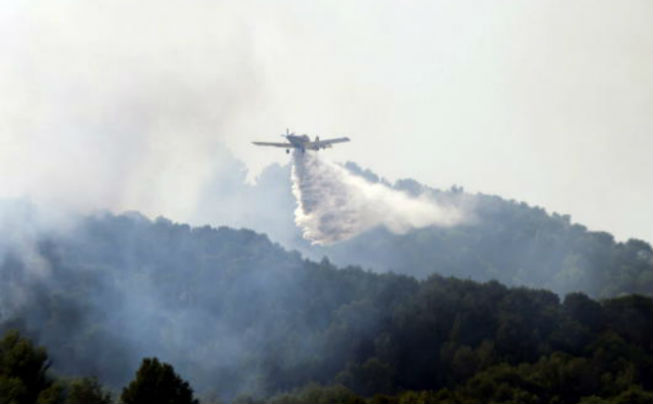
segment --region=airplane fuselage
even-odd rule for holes
[[[328,139],[320,141],[318,136],[312,141],[307,134],[297,135],[287,130],[286,134],[282,135],[287,141],[287,143],[269,142],[262,142],[256,141],[251,143],[260,146],[265,146],[282,147],[286,149],[286,153],[290,153],[290,149],[298,149],[302,152],[309,150],[313,150],[317,151],[321,149],[331,148],[333,144],[337,143],[348,142],[350,139],[346,137]]]
[[[322,148],[330,147],[330,145],[319,145],[319,143],[311,142],[311,141],[308,135],[297,135],[291,134],[286,136],[286,138],[293,147],[302,150],[300,151],[313,150],[318,150]],[[319,142],[319,138],[316,138],[316,142]]]

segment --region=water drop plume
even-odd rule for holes
[[[452,226],[462,223],[466,217],[462,208],[452,201],[439,201],[431,195],[425,194],[414,197],[381,183],[372,183],[359,176],[353,174],[343,167],[327,160],[316,153],[296,151],[293,153],[292,178],[292,190],[297,202],[295,213],[295,223],[302,229],[303,237],[316,244],[328,244],[348,239],[374,227],[382,225],[394,233],[404,233],[411,229],[428,226]]]

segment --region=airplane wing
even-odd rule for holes
[[[328,139],[311,142],[311,146],[320,148],[329,147],[333,144],[338,143],[347,142],[351,140],[347,137],[343,137],[341,138]]]
[[[270,146],[277,147],[290,148],[294,146],[290,143],[285,143],[265,142],[255,142],[257,141],[251,143],[261,146]]]

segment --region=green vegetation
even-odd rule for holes
[[[472,194],[455,185],[446,190],[431,188],[411,179],[401,179],[393,184],[349,161],[345,168],[371,182],[380,182],[413,195],[425,194],[445,204],[449,202],[469,208],[469,223],[448,228],[424,227],[399,235],[382,228],[373,229],[351,239],[328,246],[312,245],[301,237],[301,232],[293,222],[296,201],[291,193],[290,166],[269,165],[259,176],[255,185],[247,184],[245,169],[229,171],[229,187],[224,188],[224,178],[208,187],[212,190],[199,208],[200,217],[209,218],[211,223],[238,223],[269,235],[273,239],[317,261],[325,256],[339,266],[354,265],[382,272],[390,271],[423,279],[434,273],[485,282],[496,280],[508,286],[524,286],[550,290],[562,296],[580,291],[593,298],[603,299],[633,293],[651,296],[653,292],[653,250],[648,242],[633,239],[618,243],[611,234],[600,231],[591,231],[568,215],[548,212],[544,208],[517,201],[480,193]]]
[[[653,292],[653,250],[649,243],[632,238],[626,242],[616,242],[611,234],[599,231],[589,231],[582,224],[573,223],[569,215],[549,214],[542,208],[492,195],[464,193],[461,187],[454,186],[449,190],[432,189],[412,180],[398,180],[393,187],[415,195],[425,193],[444,202],[451,201],[471,207],[471,220],[468,224],[449,228],[429,227],[414,230],[403,235],[396,235],[382,228],[361,235],[353,239],[327,247],[305,247],[328,256],[338,263],[360,265],[425,278],[434,273],[483,281],[496,280],[510,286],[525,286],[548,289],[562,295],[572,292],[581,291],[594,298],[606,298],[633,293],[649,295]],[[349,162],[346,168],[374,183],[383,179]]]
[[[183,381],[174,371],[171,365],[164,363],[160,363],[157,358],[145,358],[136,374],[136,378],[126,387],[122,390],[121,401],[125,404],[198,404],[198,401],[193,398],[193,394],[187,382]]]
[[[111,394],[102,387],[97,378],[91,377],[85,377],[73,380],[69,383],[69,387],[66,398],[66,403],[71,404],[87,404],[91,403],[96,404],[111,404],[112,402]]]
[[[45,375],[49,365],[44,347],[36,347],[28,340],[20,337],[19,333],[15,331],[7,331],[0,341],[0,403],[54,403],[58,402],[58,386]]]
[[[337,268],[328,261],[310,262],[269,242],[266,237],[247,230],[192,228],[160,219],[154,222],[133,214],[125,216],[104,215],[83,220],[73,235],[42,237],[35,245],[40,261],[9,250],[3,257],[0,303],[20,292],[21,305],[3,306],[0,330],[16,329],[48,348],[48,354],[10,330],[0,346],[0,403],[56,402],[89,393],[100,403],[110,401],[107,391],[116,392],[128,384],[143,357],[165,358],[206,402],[219,400],[241,402],[364,402],[375,403],[436,402],[520,402],[553,403],[649,401],[653,388],[653,302],[650,297],[634,294],[595,300],[578,291],[563,297],[546,290],[505,286],[497,281],[479,282],[433,275],[421,280],[391,273],[377,274],[355,267]],[[133,384],[124,390],[121,399],[128,403],[136,392],[164,380],[192,401],[191,389],[170,367],[153,359],[144,361]],[[33,265],[46,262],[49,275],[28,276]],[[67,381],[66,376],[99,378]],[[47,371],[51,359],[53,374]]]
[[[379,363],[368,365],[376,359],[367,360],[367,364],[353,373],[358,375],[345,384],[335,383],[324,385],[313,383],[265,398],[242,393],[231,402],[245,404],[269,403],[273,404],[332,403],[355,404],[453,403],[626,403],[643,404],[652,402],[650,356],[639,361],[631,356],[638,348],[628,344],[614,332],[606,332],[587,350],[588,356],[578,357],[559,352],[543,356],[533,363],[510,364],[502,361],[483,361],[478,354],[487,355],[488,345],[473,351],[464,346],[457,348],[454,356],[463,358],[454,361],[453,365],[466,367],[470,373],[463,377],[452,376],[446,386],[436,390],[412,390],[390,385],[382,386],[390,390],[383,393],[368,389],[377,382]],[[47,355],[44,349],[34,347],[31,342],[14,331],[8,331],[3,338],[0,359],[3,363],[0,396],[0,403],[15,404],[59,404],[64,403],[111,404],[111,397],[94,377],[54,382],[44,374]],[[120,402],[126,404],[168,403],[173,404],[198,404],[189,385],[177,375],[171,365],[159,362],[157,358],[145,358],[132,381],[123,389]],[[357,388],[351,384],[358,376],[368,381]],[[353,372],[350,365],[346,372]],[[378,380],[385,380],[382,374]]]
[[[634,293],[648,295],[653,294],[653,251],[649,243],[635,239],[618,243],[610,233],[589,230],[568,215],[548,212],[543,208],[493,195],[464,193],[463,188],[455,185],[446,190],[431,188],[411,179],[401,179],[393,184],[349,161],[345,166],[352,173],[372,182],[379,182],[412,195],[425,194],[445,204],[449,202],[469,208],[469,223],[448,228],[424,227],[399,235],[382,228],[376,228],[351,239],[328,246],[315,246],[304,240],[293,221],[296,203],[291,191],[290,166],[271,165],[262,172],[254,186],[245,184],[246,171],[229,173],[232,182],[230,188],[203,203],[201,213],[214,223],[237,222],[266,233],[274,240],[282,241],[287,247],[297,249],[307,256],[320,260],[324,255],[339,266],[355,265],[381,272],[391,271],[423,279],[434,273],[479,281],[496,280],[508,286],[523,286],[548,289],[562,296],[578,290],[593,298],[605,298]],[[235,209],[215,209],[227,200]],[[229,198],[232,193],[239,196],[237,203]],[[220,183],[215,183],[212,189],[220,189]]]

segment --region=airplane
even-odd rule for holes
[[[347,142],[351,140],[347,137],[337,138],[322,140],[321,141],[317,135],[314,141],[310,140],[309,136],[305,134],[301,135],[297,135],[293,132],[291,132],[287,129],[285,134],[280,135],[286,138],[288,142],[284,143],[266,142],[262,142],[254,141],[253,144],[261,146],[269,146],[286,148],[286,153],[289,153],[291,148],[298,149],[303,153],[307,150],[313,150],[317,151],[321,149],[331,148],[333,144],[338,143]]]

